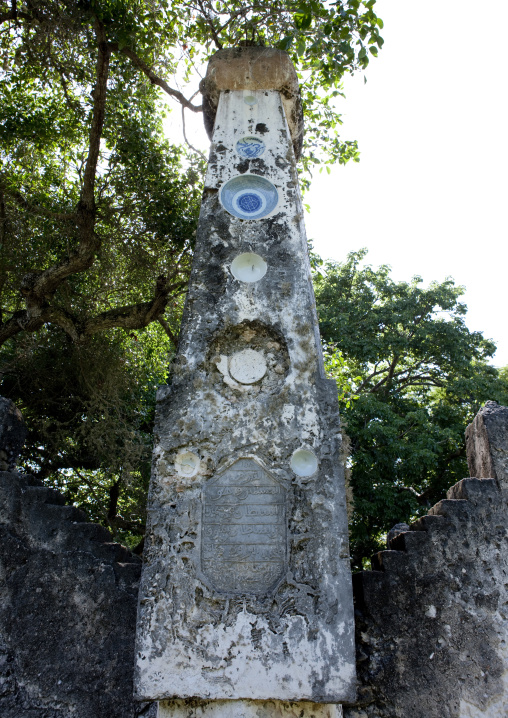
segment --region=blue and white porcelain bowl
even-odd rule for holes
[[[259,157],[265,152],[265,144],[261,139],[250,136],[246,136],[239,140],[236,144],[237,153],[243,158],[252,159]]]
[[[220,201],[226,210],[235,217],[246,220],[260,219],[271,213],[278,204],[278,192],[274,185],[266,178],[255,175],[245,174],[230,179],[221,189],[219,197]]]

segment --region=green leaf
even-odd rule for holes
[[[282,40],[277,43],[277,47],[285,51],[289,50],[294,40],[294,36],[290,35],[285,37]]]
[[[296,27],[300,30],[304,31],[309,29],[312,23],[312,15],[303,13],[297,13],[293,16]]]

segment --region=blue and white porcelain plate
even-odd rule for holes
[[[250,159],[256,158],[262,155],[265,150],[265,144],[261,139],[249,136],[243,138],[237,142],[236,147],[237,153],[242,157]]]
[[[274,185],[266,178],[255,175],[247,174],[231,178],[221,189],[219,197],[222,204],[227,211],[234,216],[243,219],[260,219],[271,213],[275,208],[278,202],[278,192]]]

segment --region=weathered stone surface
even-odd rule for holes
[[[282,484],[254,459],[243,458],[217,474],[205,484],[203,491],[203,512],[201,530],[201,568],[203,579],[209,583],[217,593],[242,595],[246,593],[262,595],[273,592],[275,586],[284,576],[288,569],[287,554],[287,492]]]
[[[203,97],[204,123],[210,139],[212,138],[220,94],[224,91],[241,91],[274,90],[280,93],[293,143],[296,160],[300,155],[303,143],[304,126],[298,79],[295,69],[287,53],[276,48],[255,46],[223,49],[213,55],[208,65],[207,73],[200,86]]]
[[[66,504],[57,492],[39,485],[31,478],[14,473],[0,472],[0,715],[4,718],[129,718],[148,715],[149,706],[133,702],[132,679],[136,601],[140,570],[140,560],[123,547],[112,542],[108,530],[86,522],[82,512]]]
[[[280,95],[275,91],[248,90],[221,93],[203,199],[190,286],[170,386],[159,391],[148,529],[138,622],[136,694],[143,699],[160,700],[171,698],[300,700],[331,703],[354,698],[353,621],[344,484],[339,454],[341,440],[336,383],[324,378],[294,155]],[[230,180],[255,176],[266,180],[259,191],[262,208],[264,186],[275,188],[277,203],[263,219],[247,221],[234,216],[221,204],[220,193]],[[236,279],[229,268],[237,256],[256,253],[267,265],[266,273],[255,282]],[[262,155],[249,160],[237,152],[237,141],[244,137],[261,137],[265,148]],[[200,459],[196,474],[184,476],[180,456],[190,452]],[[299,448],[312,458],[298,475],[292,468],[292,457]]]
[[[344,718],[505,718],[508,714],[508,490],[493,478],[468,478],[449,489],[447,496],[406,531],[390,537],[389,548],[373,557],[373,571],[356,574],[354,581],[359,701],[344,710]],[[468,429],[469,466],[495,466],[499,480],[503,464],[499,459],[508,428],[508,410],[490,402]]]
[[[17,460],[25,441],[27,432],[23,420],[21,413],[10,399],[0,396],[0,471],[8,471],[14,469]]]
[[[479,478],[496,478],[504,488],[508,488],[508,407],[500,406],[495,402],[489,400],[477,414],[472,424],[467,427],[466,434],[467,455],[470,475]]]
[[[388,532],[386,544],[387,544],[387,549],[391,549],[391,542],[400,534],[409,531],[410,529],[409,525],[405,523],[398,523]]]
[[[297,702],[286,702],[273,700],[267,701],[252,701],[248,700],[228,701],[207,701],[190,699],[192,700],[176,700],[168,702],[160,702],[159,707],[158,718],[343,718],[341,705],[329,704],[319,704],[301,701]]]

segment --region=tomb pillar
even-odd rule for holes
[[[342,713],[339,704],[355,698],[354,626],[343,471],[340,458],[341,439],[336,386],[324,373],[296,165],[301,146],[303,125],[296,74],[287,54],[271,48],[252,47],[220,51],[211,59],[203,86],[206,123],[212,139],[189,287],[178,346],[169,384],[158,391],[153,469],[148,508],[147,536],[138,615],[135,688],[138,699],[159,701],[159,718],[258,718],[262,716],[336,718]]]

